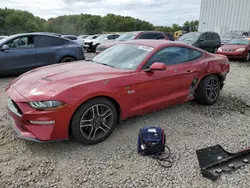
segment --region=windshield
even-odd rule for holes
[[[239,38],[243,36],[239,33],[228,33],[224,35],[223,38]]]
[[[134,39],[136,35],[136,33],[126,33],[124,34],[123,34],[119,37],[115,40],[121,41],[125,41]]]
[[[88,40],[97,38],[99,36],[94,35],[96,36],[89,36],[86,38],[84,39]]]
[[[180,41],[191,41],[192,42],[197,41],[200,35],[199,33],[195,34],[195,33],[190,34],[192,33],[188,34],[186,34],[182,36],[177,40]]]
[[[106,38],[108,36],[106,35],[101,35],[97,37],[96,40],[102,40]]]
[[[154,48],[147,46],[140,45],[134,44],[117,44],[107,49],[98,55],[94,57],[93,61],[97,63],[104,64],[115,68],[129,70],[136,70],[136,69],[142,62],[146,57]]]
[[[226,44],[237,45],[248,45],[250,42],[249,40],[245,39],[234,39],[230,41]]]

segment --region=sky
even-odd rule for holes
[[[181,24],[181,25],[186,21],[195,20],[199,19],[200,6],[201,0],[0,0],[0,8],[7,8],[24,10],[28,11],[32,13],[36,16],[46,19],[57,16],[62,15],[78,14],[83,13],[105,16],[107,13],[111,13],[125,16],[129,16],[143,20],[147,21],[155,25],[170,26],[174,23]]]

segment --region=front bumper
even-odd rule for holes
[[[215,53],[220,54],[227,56],[229,58],[245,58],[247,54],[244,50],[244,52],[230,51],[232,52],[222,51],[218,52],[218,51]]]
[[[62,140],[68,140],[68,129],[70,122],[71,117],[74,111],[72,106],[67,106],[63,109],[52,111],[42,111],[36,110],[32,108],[27,104],[27,100],[21,95],[11,86],[7,91],[10,98],[8,102],[7,108],[11,119],[11,124],[16,133],[18,138],[21,138],[27,140],[38,142],[52,142]],[[38,122],[50,122],[46,124],[41,124]]]

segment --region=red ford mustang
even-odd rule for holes
[[[32,70],[20,76],[11,82],[6,86],[6,90],[9,96],[8,105],[9,112],[13,120],[13,126],[20,138],[41,142],[69,139],[71,136],[78,141],[85,144],[95,144],[104,140],[111,134],[116,125],[119,121],[135,115],[140,115],[164,108],[170,105],[192,100],[194,99],[198,102],[205,105],[212,105],[218,100],[220,91],[223,87],[226,76],[230,68],[227,57],[221,55],[211,54],[200,49],[180,43],[161,40],[135,40],[122,43],[109,48],[98,55],[91,61],[82,61],[73,63],[57,64]]]

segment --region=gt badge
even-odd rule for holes
[[[135,93],[135,90],[130,90],[126,93],[131,94]]]

